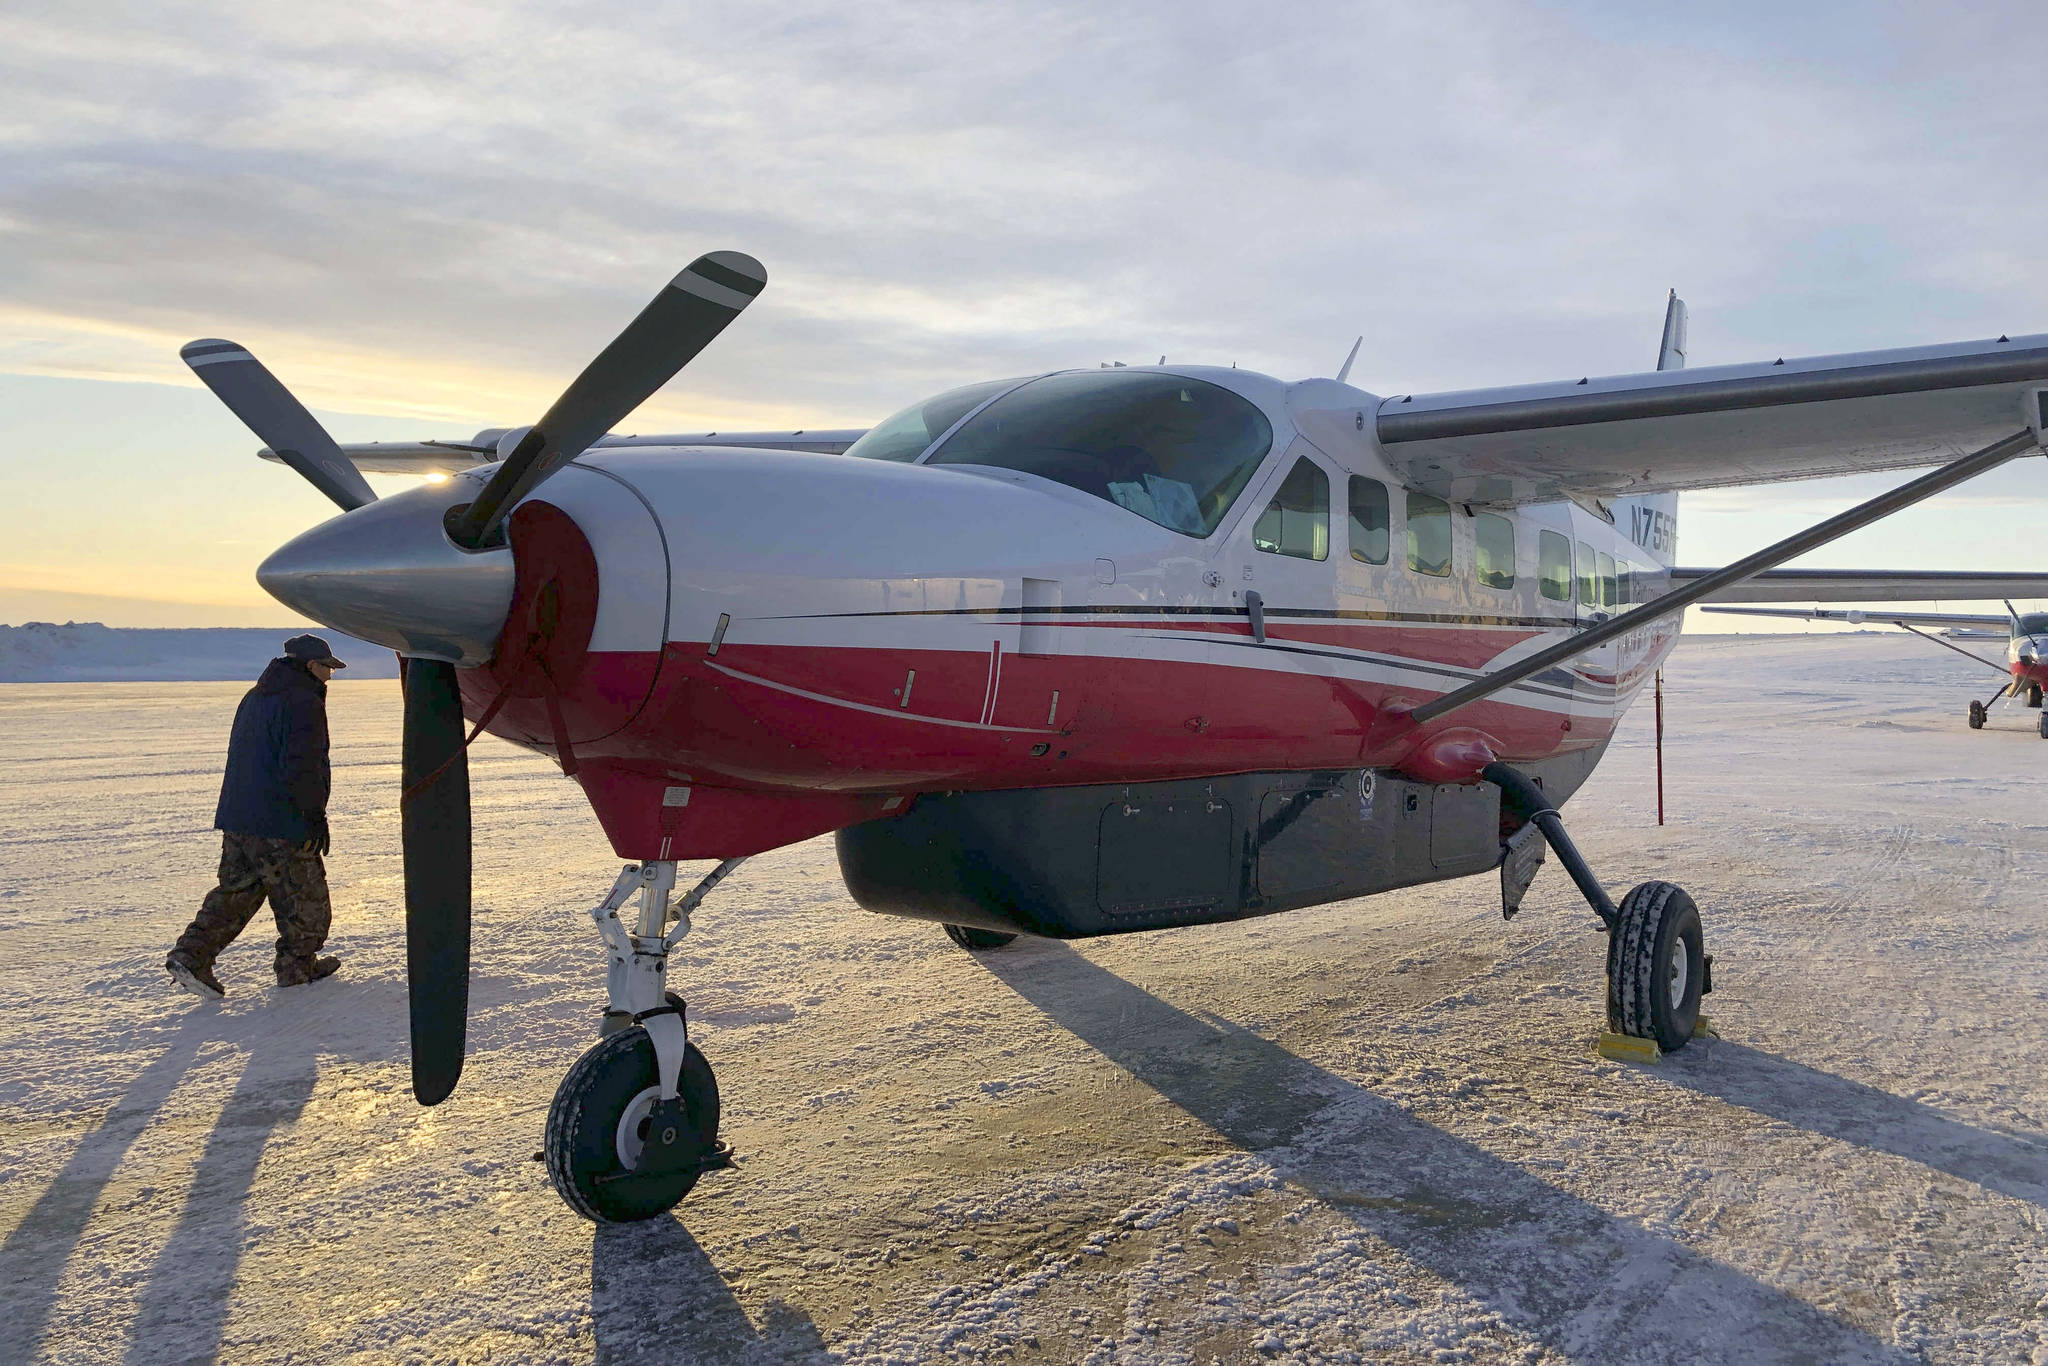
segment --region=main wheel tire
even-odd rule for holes
[[[1969,702],[1968,719],[1968,724],[1971,729],[1976,730],[1982,729],[1985,723],[1987,714],[1983,703],[1974,699]]]
[[[1015,933],[999,932],[947,923],[943,927],[946,934],[958,946],[971,950],[987,950],[1003,947],[1018,937]]]
[[[648,1118],[659,1092],[654,1046],[644,1028],[636,1026],[603,1038],[574,1063],[558,1088],[547,1118],[544,1153],[547,1170],[559,1194],[574,1210],[597,1222],[630,1222],[650,1218],[673,1207],[692,1189],[701,1173],[690,1171],[654,1185],[608,1186],[599,1179],[632,1170],[639,1157]],[[713,1070],[693,1043],[687,1045],[678,1087],[699,1143],[707,1150],[716,1142],[720,1106]]]
[[[2039,732],[2043,739],[2048,739],[2048,710],[2044,710],[2039,721]]]
[[[1611,1032],[1652,1039],[1666,1052],[1679,1050],[1690,1040],[1697,1024],[1705,970],[1704,938],[1700,915],[1689,894],[1674,884],[1654,880],[1635,887],[1622,900],[1610,939],[1608,962],[1608,1019]]]

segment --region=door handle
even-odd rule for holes
[[[1251,623],[1253,639],[1257,643],[1262,644],[1266,642],[1266,627],[1262,595],[1255,590],[1245,592],[1244,601]]]

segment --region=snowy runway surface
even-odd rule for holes
[[[396,781],[398,693],[389,681],[335,685],[335,980],[280,993],[270,986],[267,912],[220,963],[229,999],[208,1006],[170,992],[161,957],[212,881],[217,768],[239,685],[10,685],[0,699],[0,1361],[1342,1361],[2048,1361],[2048,846],[2036,712],[1997,709],[1984,733],[1963,728],[1964,701],[1996,685],[1989,673],[1909,638],[1689,640],[1667,670],[1670,825],[1656,828],[1647,700],[1566,819],[1611,890],[1667,876],[1700,902],[1717,976],[1707,1007],[1721,1034],[1651,1069],[1598,1060],[1604,940],[1553,860],[1513,923],[1502,923],[1492,876],[1220,927],[967,954],[928,925],[865,914],[843,892],[828,839],[756,859],[711,897],[670,971],[719,1080],[740,1171],[710,1175],[672,1217],[595,1230],[558,1201],[534,1155],[555,1084],[596,1033],[603,961],[587,915],[618,869],[576,788],[542,760],[486,739],[474,760],[479,904],[469,1067],[450,1102],[422,1111],[408,1091]]]

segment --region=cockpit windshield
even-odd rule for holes
[[[865,433],[843,452],[848,455],[908,463],[914,460],[960,418],[993,395],[1017,384],[1015,379],[978,383],[951,390],[904,409]]]
[[[932,465],[978,465],[1016,470],[1046,478],[1112,502],[1169,529],[1196,537],[1212,534],[1274,442],[1271,424],[1255,405],[1218,385],[1167,374],[1113,370],[1056,374],[1027,383],[984,407],[931,456]]]
[[[2048,611],[2018,615],[2014,620],[2011,633],[2014,638],[2039,635],[2048,635]]]

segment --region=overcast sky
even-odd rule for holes
[[[0,621],[67,615],[135,625],[284,621],[250,576],[267,549],[332,510],[291,474],[252,459],[255,442],[177,362],[182,341],[221,335],[249,344],[344,440],[449,435],[529,421],[677,268],[706,249],[741,248],[767,265],[768,293],[627,429],[865,425],[923,394],[977,378],[1104,360],[1234,362],[1289,378],[1332,373],[1363,332],[1353,382],[1391,394],[1648,369],[1667,287],[1691,301],[1694,365],[2048,330],[2038,4],[955,4],[106,4],[10,0],[0,33]],[[2038,568],[2044,466],[2038,459],[1824,552],[1811,562],[1879,567]],[[1891,482],[1895,477],[1687,497],[1680,559],[1718,564]]]

